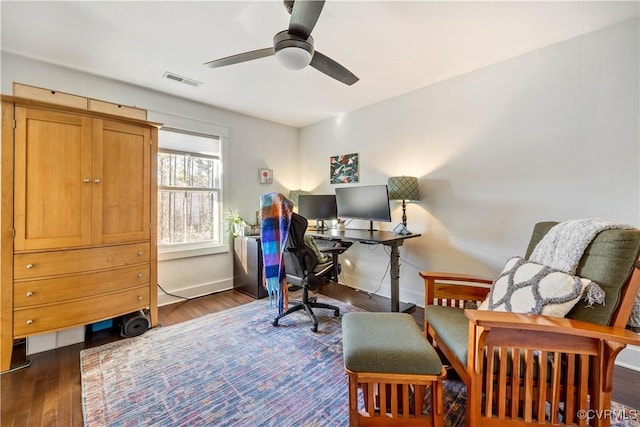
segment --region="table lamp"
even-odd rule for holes
[[[302,195],[306,195],[311,194],[307,191],[306,191],[298,189],[299,190],[291,190],[289,193],[289,199],[295,204],[293,205],[297,207],[297,206],[299,202],[299,196]]]
[[[403,226],[400,234],[411,234],[406,228],[407,221],[406,212],[406,201],[419,201],[419,191],[418,180],[416,177],[402,176],[388,178],[388,184],[389,200],[402,200],[402,224]]]

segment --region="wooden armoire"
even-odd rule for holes
[[[10,368],[14,339],[93,323],[148,308],[152,328],[157,325],[156,165],[158,124],[91,109],[65,106],[30,99],[2,95],[2,118],[0,235],[0,372]]]

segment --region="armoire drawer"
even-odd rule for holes
[[[114,317],[132,312],[149,306],[150,294],[150,286],[144,286],[117,293],[97,296],[87,299],[81,299],[55,304],[25,309],[14,309],[14,337],[18,338],[51,331],[88,324],[105,318],[105,314]]]
[[[14,308],[22,308],[44,304],[48,304],[124,290],[149,284],[150,276],[150,265],[147,263],[113,270],[78,274],[69,276],[55,277],[45,279],[14,282]]]
[[[121,267],[150,262],[150,243],[140,243],[136,244],[61,251],[14,254],[14,280],[18,280],[86,272],[104,269]]]

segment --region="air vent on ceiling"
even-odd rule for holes
[[[169,72],[165,72],[163,76],[164,77],[168,79],[183,83],[191,86],[198,87],[203,84],[202,83],[193,79],[188,78]]]

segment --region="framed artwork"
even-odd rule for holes
[[[333,184],[359,182],[359,166],[358,153],[351,153],[353,154],[348,154],[333,156],[330,157],[330,183]]]
[[[273,171],[274,170],[270,169],[263,168],[259,170],[260,179],[260,183],[263,184],[272,184],[273,182]]]

